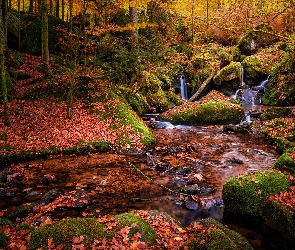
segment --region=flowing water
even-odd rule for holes
[[[85,209],[61,209],[46,213],[51,219],[85,215],[95,216],[105,214],[114,214],[139,209],[165,211],[178,218],[185,227],[194,221],[210,217],[222,222],[223,213],[222,192],[222,186],[227,179],[242,173],[271,168],[278,156],[277,152],[265,142],[264,137],[260,133],[252,134],[236,134],[223,132],[223,126],[176,126],[163,122],[158,122],[154,133],[157,138],[157,143],[153,149],[136,153],[122,153],[114,152],[76,156],[56,156],[49,158],[14,165],[24,168],[24,177],[21,185],[14,187],[15,196],[0,201],[0,209],[12,210],[19,205],[29,202],[27,196],[28,192],[36,192],[41,195],[53,189],[58,189],[61,194],[78,190],[85,190],[91,201]],[[187,206],[185,198],[178,194],[179,190],[194,185],[203,188],[204,192],[199,194],[204,203],[203,206]],[[46,175],[55,176],[56,181],[45,185],[42,180]],[[150,155],[157,164],[150,164],[149,159]],[[153,179],[148,181],[147,176]]]

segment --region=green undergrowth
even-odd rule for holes
[[[223,187],[222,195],[225,205],[225,214],[226,218],[230,219],[234,218],[240,220],[241,223],[246,223],[246,224],[250,221],[257,223],[261,222],[262,218],[262,203],[266,200],[269,195],[272,195],[288,189],[290,185],[288,178],[280,172],[273,170],[267,170],[254,173],[245,174],[239,177],[233,177],[227,180]],[[247,220],[249,221],[242,221]]]

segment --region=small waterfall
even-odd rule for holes
[[[180,90],[181,96],[183,100],[188,100],[188,94],[187,89],[186,80],[184,75],[180,75],[179,79],[180,81]]]
[[[262,81],[260,84],[261,85],[256,86],[251,89],[256,90],[258,90],[256,91],[263,89],[261,90],[265,91],[265,88],[269,80],[270,76],[269,74],[267,78],[267,79]]]
[[[241,82],[242,80],[241,85],[242,87],[246,85],[245,80],[245,71],[244,66],[241,66]]]
[[[238,89],[235,94],[234,98],[238,100],[242,103],[243,106],[250,106],[261,105],[262,103],[262,97],[264,93],[266,86],[269,80],[270,76],[268,76],[266,80],[263,81],[258,85],[251,88],[243,89]]]
[[[252,110],[257,104],[258,106],[262,104],[262,97],[265,91],[265,89],[270,77],[270,75],[258,85],[251,88],[242,89],[238,89],[234,95],[232,97],[237,100],[239,100],[242,104],[244,108],[245,112],[245,122],[251,122],[251,112],[248,110]]]

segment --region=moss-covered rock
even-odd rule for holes
[[[124,213],[115,216],[115,220],[119,222],[118,226],[113,230],[113,232],[117,232],[118,231],[122,228],[127,227],[125,226],[131,227],[130,230],[129,235],[128,233],[130,240],[138,231],[141,235],[141,236],[140,240],[149,243],[150,245],[154,244],[157,237],[157,233],[153,230],[152,226],[150,225],[144,220],[138,216],[132,213]]]
[[[92,244],[95,239],[101,240],[104,238],[111,240],[117,232],[126,227],[129,227],[128,237],[131,239],[138,231],[141,235],[140,240],[150,244],[154,244],[157,237],[156,233],[148,223],[139,217],[132,213],[125,213],[123,214],[117,215],[113,218],[106,219],[106,221],[114,225],[107,229],[106,224],[100,222],[95,218],[73,218],[60,221],[52,225],[48,225],[42,226],[32,232],[31,236],[30,247],[31,250],[40,248],[47,249],[48,239],[52,238],[52,242],[56,247],[62,244],[66,246],[62,249],[72,249],[72,241],[73,237],[84,236],[83,241],[80,243],[86,246]]]
[[[276,65],[281,61],[281,57],[284,52],[280,49],[279,50],[279,46],[274,46],[272,47],[263,49],[257,53],[253,55],[247,57],[243,60],[241,64],[245,69],[245,81],[247,85],[252,86],[259,85],[261,81],[265,80],[268,75],[272,75],[272,72],[275,66]]]
[[[264,123],[262,131],[265,134],[267,139],[274,143],[278,152],[282,154],[282,153],[290,151],[294,151],[295,143],[295,127],[294,118],[276,118],[274,119],[269,121],[265,123]]]
[[[257,226],[261,226],[262,218],[262,204],[267,198],[269,196],[288,189],[290,185],[289,181],[285,175],[277,171],[273,170],[268,170],[255,173],[251,173],[238,177],[233,177],[226,181],[223,187],[222,195],[225,206],[225,218],[232,220],[236,220],[241,223],[248,225],[252,223]]]
[[[263,217],[265,221],[265,224],[279,233],[281,237],[292,243],[295,244],[295,225],[294,208],[292,212],[289,211],[289,210],[276,200],[268,199],[264,205],[263,208]]]
[[[253,248],[245,238],[238,233],[234,231],[227,228],[223,225],[217,221],[211,218],[207,218],[198,222],[210,230],[203,234],[197,234],[195,240],[187,245],[189,249],[194,250],[192,249],[213,250],[229,250],[227,249],[236,250],[241,250],[239,249],[248,250],[252,250]]]
[[[177,124],[197,125],[202,124],[223,124],[236,123],[240,122],[244,115],[243,109],[241,105],[232,103],[229,98],[216,91],[211,91],[210,93],[198,101],[194,102],[186,103],[182,105],[169,110],[161,115],[161,117],[172,122],[172,123]]]
[[[94,239],[101,239],[107,235],[104,231],[106,225],[101,223],[94,218],[70,218],[72,219],[62,220],[55,224],[42,226],[32,232],[31,236],[30,247],[31,250],[40,248],[47,249],[48,245],[48,239],[53,239],[52,243],[56,246],[63,244],[67,246],[63,249],[72,249],[71,245],[71,241],[74,236],[79,236],[83,235],[85,237],[83,241],[85,245],[92,243]]]
[[[295,48],[294,44],[288,44],[288,50],[285,51],[280,62],[276,64],[271,74],[271,78],[266,89],[265,95],[263,97],[263,104],[268,105],[291,106],[295,104],[295,87],[294,83],[295,79]]]
[[[240,88],[241,84],[241,63],[239,62],[231,62],[230,64],[222,68],[213,78],[213,80],[216,86],[220,89],[235,89],[233,90]]]
[[[273,166],[273,168],[279,169],[282,172],[286,171],[295,176],[295,162],[288,154],[284,153],[277,159]]]
[[[147,101],[145,97],[141,94],[137,92],[132,91],[130,88],[122,87],[122,85],[119,89],[122,95],[127,101],[134,111],[140,116],[147,113],[149,110],[149,106]]]
[[[142,95],[146,97],[147,102],[149,106],[149,110],[151,111],[162,112],[166,111],[169,107],[177,105],[181,104],[180,103],[180,101],[172,91],[164,91],[162,87],[162,82],[156,74],[148,72],[143,72],[143,75],[141,85],[139,90]]]
[[[241,52],[246,55],[251,55],[257,52],[260,48],[272,45],[278,41],[278,39],[275,35],[271,35],[276,33],[274,29],[270,26],[267,24],[261,23],[263,24],[258,25],[252,30],[245,34],[240,40],[238,45]]]
[[[263,112],[260,117],[263,120],[269,120],[277,118],[291,118],[295,116],[295,109],[294,109],[290,107],[270,107]]]

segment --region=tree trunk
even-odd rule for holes
[[[29,5],[29,13],[33,13],[34,1],[35,0],[30,0]]]
[[[4,7],[3,4],[6,5],[6,1],[0,1],[1,6],[0,15],[0,62],[1,78],[2,92],[4,107],[4,125],[7,126],[10,124],[9,118],[8,99],[7,88],[6,81],[5,62],[5,58],[4,53],[5,49],[4,38],[4,32],[2,11]]]
[[[62,18],[61,16],[62,20],[64,20],[65,16],[65,0],[62,0]]]
[[[3,24],[3,35],[4,51],[7,45],[7,13],[8,7],[7,3],[8,4],[7,0],[2,0],[2,13],[0,13],[4,16],[2,16],[3,20],[2,18]]]
[[[57,0],[56,3],[56,10],[55,15],[58,19],[59,17],[60,8],[60,4],[59,0]]]
[[[49,75],[50,74],[49,69],[49,55],[48,36],[48,17],[46,0],[42,0],[41,7],[41,48],[42,53],[41,57],[43,66],[44,73],[47,75]]]
[[[73,0],[70,0],[69,3],[69,32],[72,32],[72,22],[73,8]]]
[[[130,35],[132,36],[130,37],[137,39],[138,37],[138,28],[136,27],[138,23],[138,13],[136,5],[136,1],[134,0],[129,0],[129,8],[130,20],[132,24],[134,27],[131,31]]]

